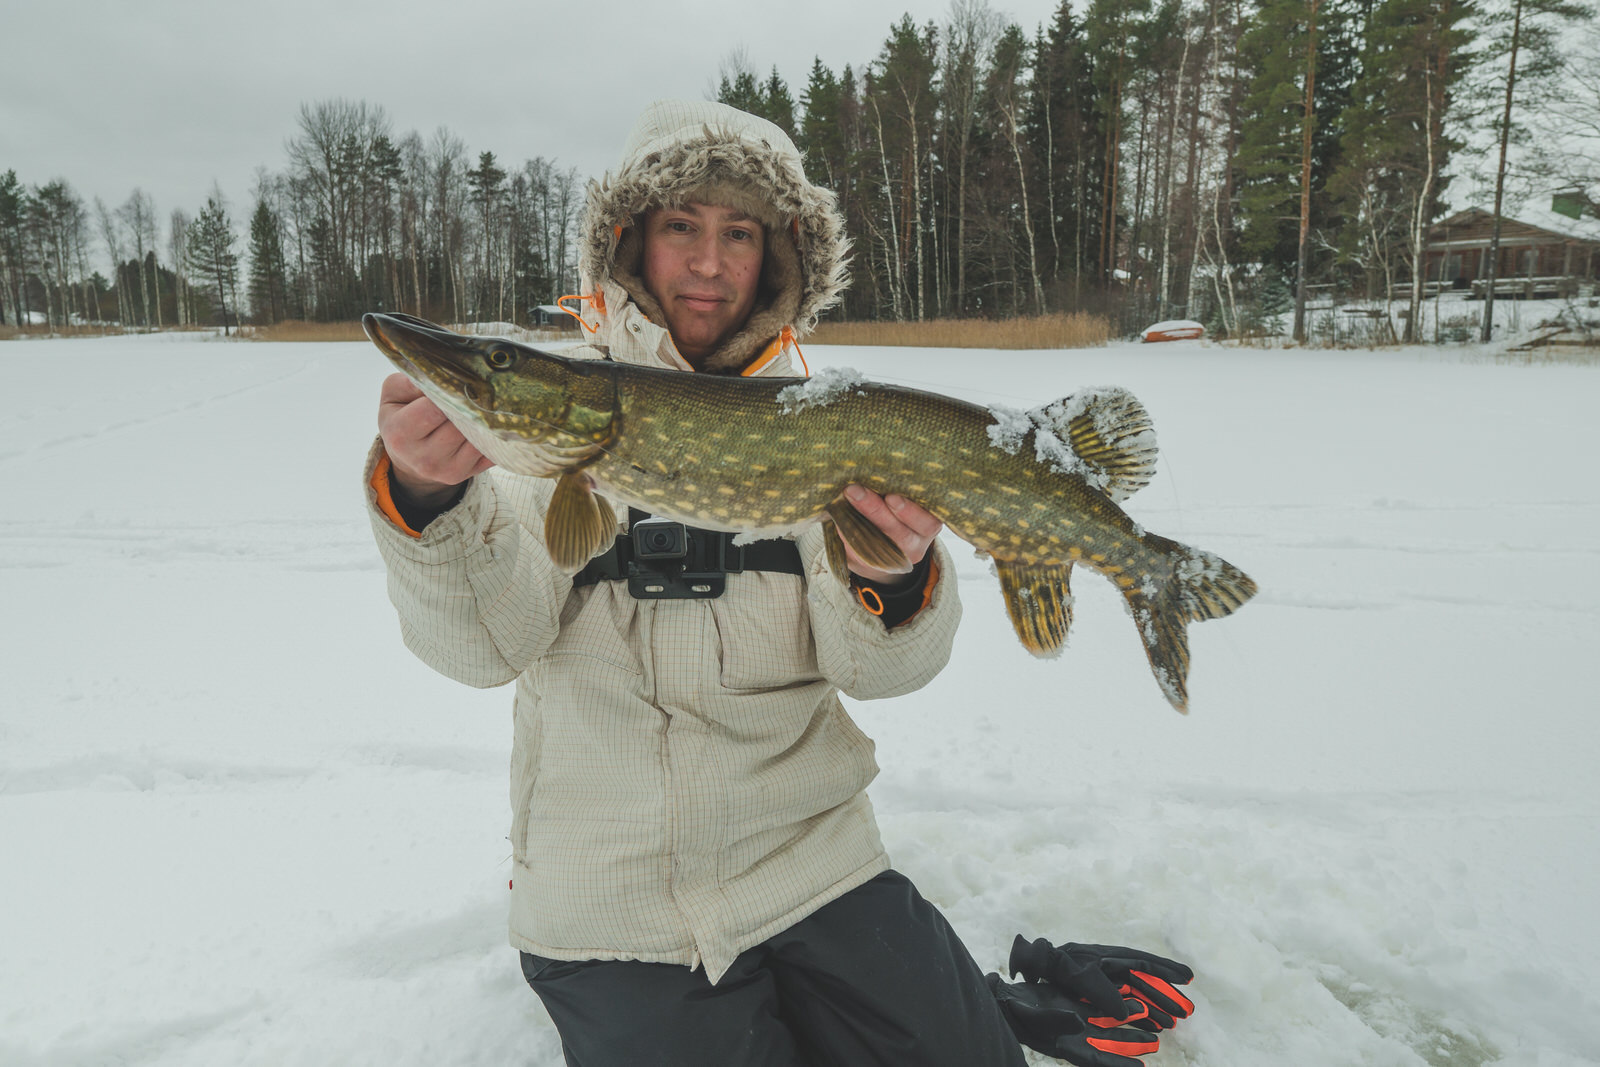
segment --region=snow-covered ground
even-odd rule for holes
[[[1193,626],[1192,714],[1167,707],[1111,585],[1080,572],[1074,639],[1058,661],[1032,661],[1011,636],[989,568],[955,542],[965,617],[953,663],[922,693],[851,708],[877,745],[883,772],[871,791],[894,859],[945,910],[985,967],[1000,967],[1013,934],[1143,945],[1193,963],[1198,1010],[1148,1063],[1218,1067],[1600,1064],[1600,772],[1593,661],[1600,638],[1600,367],[1498,364],[1477,350],[1273,351],[1185,342],[1052,352],[806,348],[813,371],[832,366],[1020,408],[1096,384],[1128,386],[1151,410],[1163,447],[1161,474],[1127,506],[1148,528],[1218,552],[1252,573],[1263,592],[1234,618]],[[188,334],[0,345],[0,1045],[4,1065],[559,1065],[557,1039],[504,941],[510,693],[472,691],[433,675],[402,648],[361,509],[359,473],[387,363],[367,345],[201,343]]]

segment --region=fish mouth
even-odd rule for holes
[[[486,411],[489,393],[481,367],[480,343],[418,317],[400,313],[365,313],[362,318],[362,328],[369,338],[400,370],[419,383],[429,382],[480,409]]]

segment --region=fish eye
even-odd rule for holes
[[[495,348],[488,353],[486,360],[492,369],[508,369],[513,362],[513,356],[511,352],[502,348]]]

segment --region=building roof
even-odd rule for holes
[[[1574,219],[1544,207],[1529,204],[1518,209],[1515,215],[1502,215],[1501,244],[1516,240],[1541,242],[1574,241],[1582,243],[1600,243],[1600,219],[1588,217]],[[1452,247],[1476,247],[1488,244],[1493,217],[1491,212],[1473,207],[1456,213],[1432,226],[1429,231],[1429,244]]]

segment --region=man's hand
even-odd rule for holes
[[[895,493],[884,497],[860,486],[850,484],[845,491],[852,505],[866,518],[879,528],[898,546],[914,566],[922,560],[942,528],[942,523],[919,505]],[[846,541],[845,546],[848,566],[851,572],[867,580],[891,586],[906,579],[905,575],[893,574],[872,568],[863,562]]]
[[[404,373],[394,373],[383,381],[378,418],[379,431],[391,463],[391,484],[412,503],[423,508],[445,507],[461,484],[494,464],[482,455]]]

